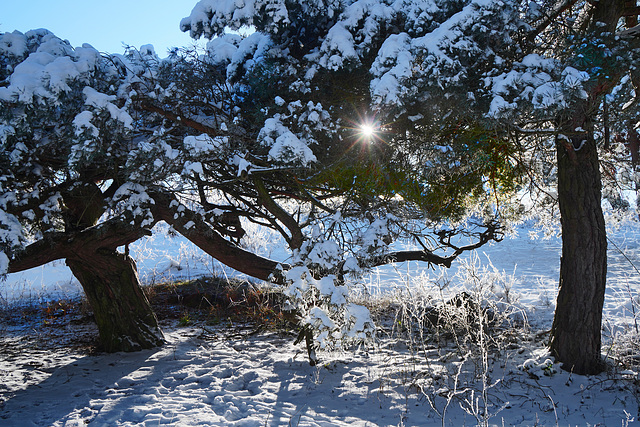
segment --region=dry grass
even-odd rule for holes
[[[178,319],[181,324],[185,325],[191,322],[202,321],[208,324],[216,324],[222,321],[245,322],[255,323],[271,329],[284,329],[291,328],[294,320],[294,315],[284,309],[285,296],[271,288],[257,285],[247,281],[231,280],[212,277],[207,277],[190,281],[161,284],[145,288],[148,297],[159,319]]]
[[[284,310],[284,296],[273,289],[256,285],[246,281],[230,280],[215,278],[201,278],[196,280],[157,284],[143,288],[161,325],[170,326],[187,326],[228,325],[230,334],[240,326],[256,329],[282,332],[294,336],[297,328],[294,314]],[[85,353],[92,353],[98,350],[98,334],[91,309],[85,298],[77,298],[48,301],[31,300],[20,304],[0,306],[0,338],[18,335],[34,342],[39,348],[60,348],[65,347]]]

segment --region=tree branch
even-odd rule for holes
[[[188,127],[213,137],[222,135],[222,133],[217,129],[210,127],[191,119],[172,113],[143,100],[139,104],[140,108],[146,111],[156,113],[169,120],[176,123],[180,123]]]
[[[253,181],[260,197],[260,200],[264,206],[274,217],[285,225],[292,235],[287,239],[289,244],[292,249],[298,249],[302,245],[303,239],[302,232],[297,222],[294,218],[290,215],[281,207],[277,204],[269,194],[263,182],[260,178],[255,177]]]
[[[533,30],[527,35],[527,39],[531,42],[548,27],[551,23],[555,21],[559,15],[560,15],[576,3],[577,3],[577,0],[562,0],[555,4],[551,11],[547,14],[537,26],[532,26]]]
[[[224,238],[198,214],[180,204],[173,195],[150,191],[149,193],[156,203],[151,208],[155,220],[164,220],[175,230],[218,261],[240,272],[262,280],[270,280],[278,271],[280,266],[286,269],[288,266],[260,256],[236,246]]]
[[[453,261],[459,255],[452,255],[447,257],[443,257],[435,254],[432,252],[424,250],[413,250],[411,251],[399,251],[390,253],[378,258],[374,259],[370,266],[375,267],[396,262],[417,261],[427,262],[431,264],[444,266],[450,268]]]
[[[120,218],[115,218],[101,224],[74,232],[61,232],[49,233],[42,239],[29,245],[17,254],[9,264],[8,273],[14,273],[40,266],[52,261],[72,257],[79,252],[95,251],[101,248],[114,250],[118,247],[129,244],[146,235],[151,235],[150,230],[124,221]]]
[[[467,245],[459,247],[451,243],[450,240],[453,235],[457,234],[455,230],[452,231],[448,230],[438,232],[439,242],[444,246],[455,250],[450,256],[440,256],[429,250],[413,250],[393,252],[377,258],[372,261],[371,267],[375,267],[395,262],[416,261],[420,261],[435,265],[439,265],[450,268],[454,260],[463,253],[477,249],[491,241],[501,241],[502,237],[499,233],[499,225],[495,222],[491,222],[485,226],[486,230],[479,234],[477,242]]]

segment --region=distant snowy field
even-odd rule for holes
[[[482,268],[511,276],[511,295],[516,297],[522,305],[540,309],[552,314],[557,294],[561,247],[561,240],[557,238],[545,239],[541,238],[531,239],[529,228],[519,227],[516,236],[506,237],[502,242],[486,245],[473,253],[463,255],[455,261],[451,269],[439,268],[431,269],[426,264],[414,262],[379,267],[360,281],[371,294],[376,294],[420,286],[422,291],[439,293],[437,285],[450,282],[444,293],[451,295],[464,289],[455,276],[461,267],[469,263],[474,263]],[[186,280],[208,275],[217,275],[250,279],[218,262],[181,236],[170,232],[166,224],[158,224],[154,230],[153,236],[143,238],[132,244],[129,249],[135,259],[142,282],[147,285],[172,280]],[[607,289],[605,301],[604,318],[608,320],[631,316],[630,297],[638,297],[640,290],[640,223],[626,223],[626,225],[607,229],[609,239]],[[0,282],[0,302],[13,303],[21,299],[42,300],[77,297],[82,294],[82,289],[62,260],[27,271],[8,275],[4,283]],[[287,260],[280,240],[274,235],[263,232],[253,236],[248,244],[250,249],[264,256],[281,261]]]
[[[0,326],[0,426],[158,426],[162,425],[183,426],[471,426],[479,424],[468,404],[477,404],[475,415],[482,414],[481,386],[472,364],[466,364],[459,384],[453,383],[458,363],[454,352],[431,347],[417,353],[396,338],[382,335],[372,351],[323,353],[320,366],[310,367],[302,347],[293,345],[292,338],[272,333],[251,334],[251,330],[231,325],[180,327],[174,322],[162,324],[169,343],[162,348],[133,353],[87,355],[68,350],[63,344],[66,336],[97,333],[90,325],[24,335],[29,326]],[[554,366],[548,371],[544,333],[539,338],[521,343],[487,359],[491,387],[487,390],[491,426],[625,426],[635,425],[640,414],[640,373],[628,370],[588,377],[574,376]],[[528,228],[520,228],[517,235],[466,256],[450,270],[432,269],[417,264],[389,266],[377,270],[363,280],[369,293],[437,293],[446,282],[441,298],[462,291],[460,273],[473,264],[502,278],[492,291],[497,295],[507,293],[527,314],[535,332],[550,329],[557,290],[561,242],[558,238],[530,240]],[[609,230],[609,265],[603,331],[607,343],[617,331],[632,330],[639,317],[640,271],[640,225],[633,224]],[[148,284],[173,279],[187,279],[209,274],[236,275],[180,237],[172,237],[166,227],[159,227],[154,235],[130,246],[143,281]],[[0,287],[4,303],[77,296],[81,292],[63,261],[11,276]],[[264,255],[277,259],[285,258],[273,236],[261,235],[250,243]],[[51,349],[41,342],[58,342]],[[447,407],[447,397],[457,392]],[[527,373],[522,366],[532,366]]]

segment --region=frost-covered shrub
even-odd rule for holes
[[[510,288],[515,279],[513,275],[498,271],[491,264],[482,267],[478,258],[475,254],[468,260],[461,260],[462,265],[454,277],[449,279],[446,275],[432,282],[425,277],[413,283],[410,289],[403,290],[397,298],[398,311],[397,316],[399,330],[410,343],[419,347],[426,344],[440,347],[445,351],[452,350],[473,360],[480,360],[482,352],[503,352],[509,344],[528,333],[529,327],[526,312],[517,302],[517,295],[510,294]]]
[[[314,340],[320,350],[329,350],[370,341],[375,331],[375,326],[368,309],[364,306],[351,302],[349,288],[339,276],[331,273],[342,260],[340,247],[335,243],[317,236],[313,241],[307,241],[296,254],[296,264],[284,273],[286,282],[285,293],[289,298],[291,306],[300,316],[302,327],[312,331]]]

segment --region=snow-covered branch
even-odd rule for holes
[[[118,218],[113,218],[101,224],[75,232],[56,232],[47,234],[44,238],[35,242],[16,252],[14,259],[10,261],[8,270],[9,274],[40,266],[55,260],[68,258],[80,252],[94,252],[102,248],[112,250],[129,244],[144,236],[151,235],[150,228],[143,227]]]
[[[223,237],[197,213],[182,204],[170,194],[159,192],[149,192],[155,203],[150,209],[157,221],[163,220],[173,227],[176,231],[192,242],[201,249],[222,263],[236,270],[262,280],[270,280],[280,272],[281,263],[265,258],[243,249],[235,245]]]

